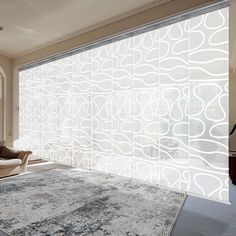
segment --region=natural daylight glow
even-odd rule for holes
[[[15,147],[32,150],[34,155],[63,164],[91,169],[119,175],[184,191],[208,198],[224,201],[228,201],[228,8],[215,11],[135,36],[101,46],[61,59],[19,72],[19,139],[15,141]]]

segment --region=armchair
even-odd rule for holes
[[[25,172],[27,168],[27,164],[29,159],[30,154],[32,154],[32,152],[30,151],[18,151],[8,147],[4,146],[0,146],[0,178],[18,174]]]

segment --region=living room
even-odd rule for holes
[[[236,89],[236,1],[218,0],[76,0],[0,0],[0,193],[0,236],[15,235],[101,235],[216,236],[234,236],[236,231],[236,117],[235,99]]]

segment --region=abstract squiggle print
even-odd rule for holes
[[[19,148],[32,150],[34,155],[68,165],[120,175],[135,179],[176,189],[213,199],[228,201],[228,62],[228,7],[170,25],[116,41],[45,64],[26,70],[21,71],[19,77],[19,138],[14,145]]]

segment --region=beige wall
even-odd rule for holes
[[[10,145],[12,144],[12,60],[0,54],[0,70],[1,74],[3,74],[5,86],[6,88],[6,92],[4,101],[6,106],[5,107],[6,115],[5,113],[6,118],[5,137],[7,144]]]
[[[229,65],[230,63],[229,73],[230,77],[229,78],[229,114],[230,126],[229,124],[230,131],[233,127],[235,123],[236,125],[236,0],[231,0],[230,11],[229,20],[230,18],[229,45],[229,53],[230,51],[229,58]],[[232,150],[236,150],[236,131],[230,138],[230,147]]]
[[[18,80],[18,67],[25,64],[74,48],[78,47],[84,44],[98,40],[126,30],[140,26],[159,19],[173,15],[179,12],[184,11],[206,4],[213,2],[219,2],[212,0],[172,0],[172,1],[129,17],[90,31],[55,44],[51,46],[41,49],[20,57],[14,59],[13,62],[13,91],[15,91],[13,95],[13,114],[15,114],[13,118],[14,135],[12,139],[16,139],[18,135],[17,129],[18,119],[18,98],[17,88]],[[230,15],[230,100],[230,129],[236,121],[236,99],[236,32],[234,29],[236,21],[236,0],[231,0]],[[231,141],[231,145],[236,151],[236,133],[235,136]],[[10,81],[7,85],[11,86]],[[7,91],[11,92],[10,87]]]

